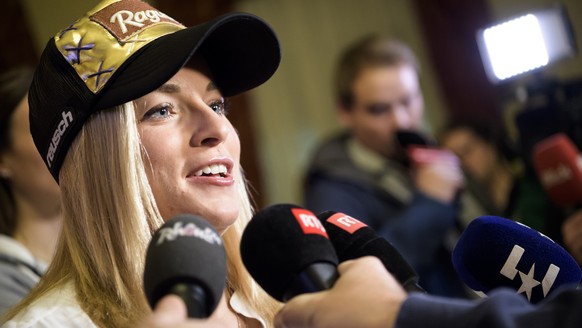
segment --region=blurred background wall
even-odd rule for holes
[[[492,85],[485,77],[475,41],[475,34],[478,29],[525,12],[548,7],[556,2],[547,0],[409,0],[158,0],[149,2],[186,25],[191,25],[229,11],[245,11],[261,16],[274,27],[281,40],[283,57],[280,68],[273,78],[261,87],[234,99],[235,107],[230,118],[239,131],[243,145],[243,165],[255,190],[255,199],[258,206],[281,202],[299,203],[301,199],[300,187],[303,172],[309,156],[318,141],[339,128],[335,118],[331,87],[333,69],[338,55],[347,44],[370,32],[379,32],[393,35],[409,44],[419,57],[422,68],[422,82],[426,106],[426,129],[435,132],[448,118],[472,116],[488,120],[511,113],[513,106],[507,95],[521,83],[526,83],[527,77],[502,85]],[[59,30],[99,2],[98,0],[3,0],[6,10],[0,13],[0,36],[3,46],[0,52],[0,71],[19,64],[34,64],[48,39]],[[582,79],[582,54],[566,59],[545,68],[544,74],[565,81]],[[582,0],[565,0],[560,2],[564,5],[571,20],[579,48],[582,47]]]

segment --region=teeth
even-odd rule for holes
[[[221,164],[214,164],[205,167],[198,171],[193,175],[197,176],[201,176],[203,174],[208,174],[206,175],[213,174],[213,175],[220,174],[225,174],[227,173],[227,169],[225,165]]]

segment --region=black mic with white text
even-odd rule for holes
[[[223,294],[226,282],[226,255],[222,239],[212,226],[205,219],[192,215],[179,215],[166,222],[155,232],[147,250],[144,274],[144,288],[149,304],[153,309],[161,298],[169,294],[174,294],[178,296],[186,303],[189,318],[207,318],[214,312]]]

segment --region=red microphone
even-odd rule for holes
[[[572,141],[563,133],[557,133],[543,140],[534,146],[532,153],[533,163],[541,183],[551,200],[559,207],[567,209],[582,204],[582,157],[579,151]]]

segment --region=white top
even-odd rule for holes
[[[93,328],[98,328],[81,308],[76,299],[76,293],[72,283],[68,283],[63,288],[51,291],[33,303],[27,310],[21,312],[11,320],[5,323],[1,328],[25,328],[29,327],[42,328],[66,327]],[[265,321],[249,308],[243,300],[234,293],[230,300],[230,305],[237,313],[257,320],[261,323],[263,328],[266,327]]]
[[[48,293],[34,302],[26,311],[22,311],[11,320],[5,323],[2,328],[22,328],[29,327],[42,328],[61,327],[98,328],[80,307],[76,300],[76,294],[72,284],[67,284],[62,288],[53,290]]]

